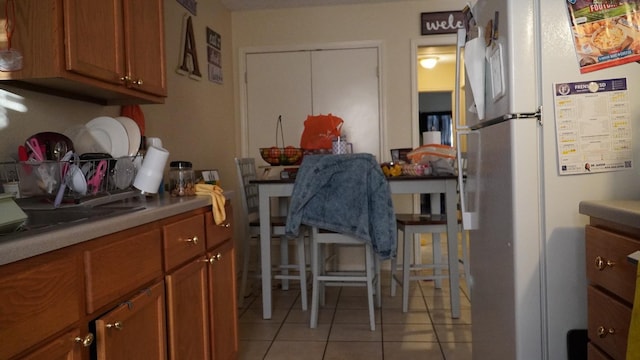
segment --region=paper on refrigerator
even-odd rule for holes
[[[468,109],[471,111],[476,112],[479,120],[483,120],[485,116],[485,55],[486,47],[483,33],[483,29],[479,26],[478,31],[478,36],[466,42],[465,47],[464,64],[474,101],[475,111]]]

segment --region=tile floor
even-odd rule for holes
[[[409,312],[403,314],[401,308],[401,287],[395,297],[390,296],[390,272],[383,270],[381,275],[382,285],[382,307],[376,311],[376,331],[370,332],[365,287],[328,287],[326,306],[321,307],[318,327],[314,329],[309,328],[310,310],[301,311],[299,287],[285,291],[278,289],[273,292],[274,304],[273,317],[269,320],[262,320],[262,305],[256,285],[252,296],[247,297],[239,313],[240,360],[266,359],[277,360],[295,359],[316,360],[343,359],[392,360],[396,359],[471,360],[471,307],[465,282],[461,278],[461,319],[451,319],[450,312],[448,280],[444,280],[442,289],[436,289],[433,281],[413,281],[410,288]],[[310,288],[307,295],[311,298]]]

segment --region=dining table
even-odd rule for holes
[[[458,179],[456,175],[430,175],[416,176],[402,175],[387,178],[392,194],[444,194],[446,219],[449,281],[450,289],[451,317],[455,319],[460,318],[460,297],[458,259],[458,246],[457,185]],[[271,232],[269,220],[271,216],[271,198],[286,198],[291,197],[296,179],[288,178],[258,178],[250,181],[258,185],[259,199],[261,269],[262,274],[271,274]],[[262,276],[262,289],[263,319],[272,319],[272,276]]]

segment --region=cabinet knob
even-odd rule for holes
[[[114,328],[118,330],[122,330],[123,328],[123,324],[121,322],[117,321],[112,324],[111,323],[107,324],[106,323],[106,328]]]
[[[73,340],[77,343],[83,344],[81,345],[84,347],[90,347],[94,340],[94,336],[92,333],[88,333],[84,338],[80,337],[77,337]]]
[[[199,238],[197,236],[193,236],[193,237],[186,239],[185,241],[191,244],[196,245],[198,244]]]
[[[616,263],[610,260],[607,260],[600,256],[597,256],[595,259],[595,268],[601,271],[605,269],[607,267],[613,267],[615,264]]]
[[[603,326],[599,326],[597,330],[597,333],[600,338],[603,338],[611,334],[611,335],[615,334],[615,329],[611,328],[607,329]]]
[[[133,80],[130,82],[134,85],[140,86],[143,85],[143,80],[141,79],[135,79],[137,80]]]
[[[217,254],[212,256],[206,260],[204,260],[210,263],[210,264],[214,264],[217,260],[218,261],[222,260],[222,255],[221,253],[217,253]]]
[[[230,228],[231,226],[232,225],[228,222],[226,222],[224,223],[218,226],[220,226],[226,228]]]

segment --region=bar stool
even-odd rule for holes
[[[415,234],[430,233],[433,235],[446,232],[446,216],[442,214],[396,214],[396,218],[398,233],[402,232],[403,236],[398,235],[398,239],[403,239],[403,262],[399,266],[397,257],[391,260],[391,296],[395,296],[397,284],[402,286],[402,311],[407,313],[408,309],[409,285],[411,280],[431,280],[438,281],[442,279],[448,278],[448,272],[443,274],[442,270],[447,269],[451,266],[458,266],[458,264],[450,264],[442,262],[440,241],[438,236],[432,236],[433,256],[432,263],[426,264],[419,263],[416,259],[419,255],[419,238],[415,238]],[[463,232],[462,245],[462,251],[465,276],[468,276],[469,272],[468,252],[466,244],[466,238]],[[420,270],[433,269],[433,274],[420,274]],[[460,231],[464,231],[459,220],[458,220]],[[396,272],[401,269],[401,278]],[[456,241],[459,239],[447,239],[447,241]],[[411,254],[413,248],[413,262]],[[418,240],[418,244],[414,243]]]

